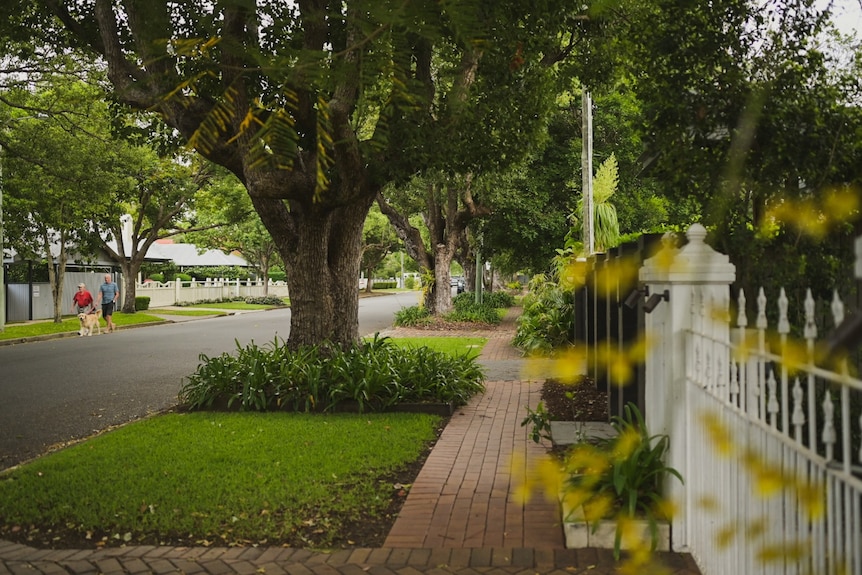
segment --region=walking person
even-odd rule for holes
[[[101,303],[102,314],[107,323],[107,333],[117,330],[112,320],[112,316],[114,308],[119,296],[119,287],[113,282],[111,274],[105,274],[105,282],[100,286],[96,304]]]
[[[72,313],[76,314],[81,313],[91,313],[95,308],[92,295],[86,288],[84,282],[77,285],[77,291],[73,296]]]

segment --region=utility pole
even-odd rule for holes
[[[5,280],[4,247],[4,234],[3,209],[3,177],[2,172],[3,148],[0,144],[0,333],[5,332],[7,299],[7,294]]]
[[[593,202],[592,169],[593,144],[592,139],[592,100],[589,92],[585,89],[582,94],[582,187],[584,212],[583,217],[583,238],[585,255],[589,257],[595,252]]]

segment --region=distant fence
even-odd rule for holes
[[[266,294],[275,297],[288,297],[288,287],[285,282],[270,282],[265,286],[262,280],[246,280],[208,279],[203,281],[177,282],[148,282],[136,285],[136,295],[150,297],[149,308],[155,308],[207,300],[229,299],[236,297],[262,297]],[[6,286],[6,319],[9,323],[53,318],[53,296],[50,284],[46,282],[34,282],[30,283],[12,283]],[[99,287],[105,275],[88,272],[75,272],[67,272],[64,276],[62,314],[70,314],[72,298],[79,283],[84,283],[95,299]],[[114,274],[114,280],[123,290],[123,278],[118,274]],[[121,291],[121,298],[125,295]]]
[[[208,300],[230,299],[240,297],[262,297],[266,295],[283,298],[288,296],[288,285],[284,282],[276,282],[270,281],[267,286],[262,280],[249,280],[208,279],[201,281],[193,280],[189,282],[174,281],[162,283],[158,282],[145,282],[136,286],[136,296],[145,296],[150,298],[150,308],[162,307]]]

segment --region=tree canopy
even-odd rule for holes
[[[75,48],[97,56],[106,68],[113,98],[126,105],[158,114],[184,141],[208,159],[228,169],[246,186],[254,207],[278,247],[288,272],[293,310],[289,344],[293,346],[330,340],[343,346],[358,338],[356,279],[359,269],[362,226],[371,203],[385,184],[421,170],[442,165],[463,172],[523,154],[523,146],[510,136],[536,130],[552,65],[571,53],[590,23],[580,8],[562,0],[546,0],[529,5],[509,0],[442,3],[429,0],[330,3],[313,0],[293,2],[112,2],[97,0],[63,3],[52,0],[13,0],[5,36],[19,41],[28,29],[36,36],[31,45],[59,53]],[[34,54],[19,51],[22,61]]]

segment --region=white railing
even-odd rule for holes
[[[718,340],[701,327],[724,315],[694,290],[692,300],[694,322],[688,340],[689,411],[693,415],[689,447],[692,459],[686,479],[694,507],[689,514],[689,543],[705,573],[862,574],[862,493],[859,413],[862,381],[850,376],[844,362],[834,371],[815,366],[817,331],[814,322],[814,301],[809,291],[805,304],[806,321],[801,342],[792,342],[783,289],[777,304],[780,313],[775,331],[768,330],[765,297],[762,289],[757,300],[756,327],[750,331],[744,311],[737,316],[734,341]],[[833,304],[833,316],[837,326],[843,319],[843,306],[836,295]],[[745,309],[745,295],[740,293],[739,310]]]
[[[149,308],[156,308],[176,305],[180,303],[189,303],[210,300],[230,299],[236,297],[260,297],[267,295],[278,297],[288,297],[288,286],[283,282],[270,282],[266,287],[262,280],[250,280],[246,281],[218,279],[208,279],[204,281],[176,282],[148,282],[136,285],[136,295],[150,297]]]
[[[688,232],[688,244],[680,250],[666,245],[662,254],[645,262],[639,277],[655,293],[668,292],[667,300],[645,318],[646,337],[650,348],[646,358],[646,420],[652,433],[668,433],[671,445],[667,463],[682,473],[686,483],[670,482],[669,495],[679,507],[673,521],[674,549],[690,551],[705,575],[804,574],[862,574],[862,381],[851,375],[846,363],[822,357],[811,294],[804,301],[805,324],[793,330],[788,319],[788,302],[783,292],[770,304],[761,289],[756,302],[756,316],[750,324],[743,292],[738,297],[735,317],[730,318],[730,284],[735,280],[735,269],[727,260],[704,243],[705,231],[695,224]],[[831,307],[834,325],[841,325],[845,318],[842,300],[835,294]],[[767,324],[768,310],[776,318],[772,327]]]

